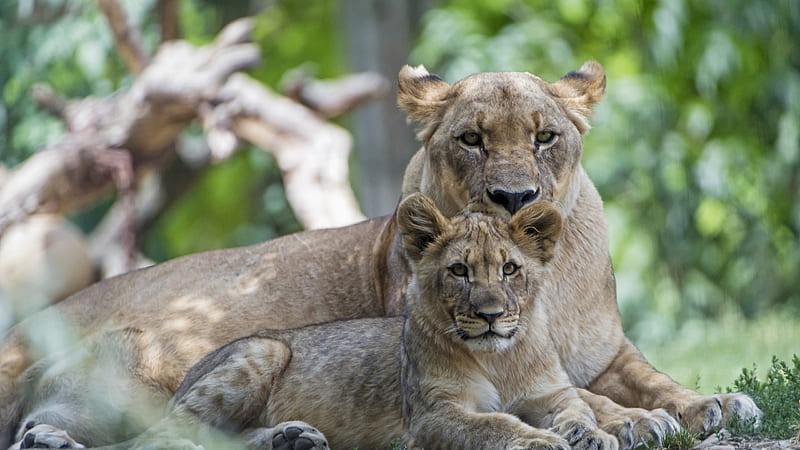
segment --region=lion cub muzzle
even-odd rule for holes
[[[489,313],[475,312],[474,316],[462,315],[456,316],[455,321],[460,336],[464,339],[483,337],[494,335],[498,337],[507,338],[513,337],[517,330],[518,326],[518,315],[504,312]]]
[[[511,312],[498,302],[491,302],[480,306],[473,306],[469,312],[455,314],[455,324],[458,335],[464,340],[471,349],[483,351],[497,351],[508,346],[518,329],[519,314]]]

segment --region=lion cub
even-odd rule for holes
[[[547,320],[536,298],[562,227],[562,218],[554,207],[540,203],[524,207],[509,220],[474,214],[447,219],[425,195],[413,194],[400,204],[396,219],[413,272],[405,317],[348,320],[291,330],[267,330],[233,342],[208,355],[191,369],[172,400],[171,417],[239,432],[249,448],[382,448],[399,438],[417,447],[479,449],[502,448],[617,448],[617,440],[598,429],[594,415],[572,387],[549,339]]]

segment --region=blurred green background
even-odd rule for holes
[[[275,89],[286,72],[303,64],[323,79],[356,70],[381,70],[392,78],[402,63],[422,64],[451,82],[477,71],[525,70],[552,81],[592,58],[605,66],[608,78],[607,98],[597,107],[591,133],[586,137],[583,163],[604,198],[611,234],[610,249],[617,276],[620,307],[627,333],[655,365],[682,383],[708,392],[731,383],[742,367],[767,367],[773,353],[784,359],[800,351],[800,37],[800,2],[793,0],[557,0],[473,0],[389,2],[378,0],[237,0],[225,2],[183,0],[179,7],[183,37],[196,44],[208,43],[226,22],[245,15],[257,16],[256,40],[262,48],[264,64],[251,74]],[[0,161],[10,168],[64,132],[60,121],[35,107],[29,91],[35,82],[46,82],[65,97],[105,96],[132,82],[115,50],[103,16],[90,0],[11,0],[0,3]],[[161,260],[208,249],[250,244],[300,229],[284,197],[279,172],[268,154],[246,148],[230,160],[206,170],[160,219],[144,232],[143,249],[150,258]],[[371,199],[373,164],[415,151],[410,138],[394,138],[370,145],[360,138],[365,128],[356,113],[340,121],[356,135],[356,155],[352,160],[353,182],[368,215],[390,212],[399,193],[400,162],[392,165],[394,183],[382,199]],[[122,2],[152,50],[159,40],[153,0]],[[394,60],[371,62],[362,49],[373,40],[379,46],[400,45]],[[360,31],[372,21],[395,19],[400,4],[405,21],[377,37]],[[102,204],[73,218],[88,231],[104,212]],[[408,131],[400,116],[386,116],[393,127]],[[392,73],[371,63],[392,67]]]

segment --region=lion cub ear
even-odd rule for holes
[[[448,220],[438,209],[432,200],[420,193],[415,193],[404,199],[398,207],[396,218],[398,226],[402,236],[404,249],[411,260],[416,262],[420,260],[425,249],[441,234],[448,224]]]
[[[534,203],[523,208],[513,215],[509,222],[510,233],[513,240],[523,251],[527,256],[537,258],[545,263],[553,257],[555,244],[562,232],[563,220],[559,211],[551,205],[546,203]]]
[[[585,134],[591,128],[586,119],[591,116],[593,106],[603,98],[606,85],[606,77],[604,69],[598,62],[589,61],[584,63],[579,70],[570,72],[556,82],[551,84],[551,91],[555,96],[567,109],[571,119],[581,134]]]
[[[429,73],[422,64],[416,67],[405,65],[401,70],[398,77],[398,106],[407,113],[408,119],[424,123],[430,121],[443,104],[451,86],[437,75]]]

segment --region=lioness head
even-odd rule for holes
[[[546,262],[552,257],[554,245],[562,230],[561,214],[550,203],[536,203],[524,207],[514,214],[508,222],[496,217],[477,214],[461,215],[448,219],[430,199],[418,193],[405,198],[398,207],[397,220],[402,236],[404,249],[412,265],[418,295],[413,295],[408,300],[409,313],[436,333],[447,336],[458,342],[464,342],[472,351],[498,351],[510,346],[517,331],[525,326],[526,314],[535,298]]]
[[[605,72],[597,62],[587,62],[577,71],[569,73],[554,83],[549,83],[529,73],[516,72],[478,73],[451,85],[420,67],[405,66],[400,72],[398,102],[410,120],[420,123],[418,136],[424,145],[424,154],[417,154],[407,170],[403,190],[404,195],[419,191],[431,197],[446,216],[455,215],[467,205],[482,205],[492,214],[508,217],[524,205],[535,201],[568,202],[571,177],[578,167],[582,152],[582,135],[590,129],[587,120],[592,106],[603,97],[605,86]]]

